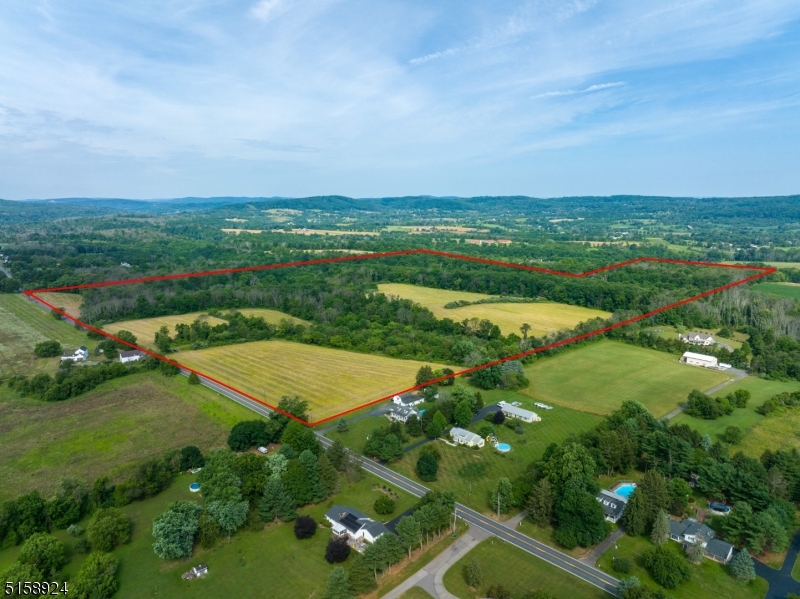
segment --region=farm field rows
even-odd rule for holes
[[[283,395],[297,395],[309,402],[311,422],[333,415],[414,385],[417,371],[427,363],[408,360],[402,360],[278,340],[252,342],[179,353],[172,356],[177,362],[199,371],[276,406]],[[434,368],[444,367],[437,364],[430,364]]]
[[[61,309],[71,316],[76,318],[80,318],[80,309],[83,302],[83,298],[80,294],[63,292],[46,292],[37,294],[41,299],[55,307]]]
[[[531,385],[520,393],[545,402],[602,415],[610,413],[626,400],[635,400],[645,405],[654,416],[660,418],[684,403],[690,391],[696,389],[704,391],[731,378],[727,373],[679,364],[679,356],[608,340],[603,340],[573,350],[569,350],[550,358],[539,359],[525,369]]]
[[[59,365],[59,358],[38,359],[33,353],[35,345],[40,342],[53,339],[59,341],[68,349],[75,349],[82,345],[91,346],[85,333],[68,324],[52,317],[39,306],[22,295],[14,294],[0,294],[0,370],[0,375],[17,374],[31,375],[41,371],[54,372]]]
[[[475,301],[494,297],[486,294],[437,289],[413,285],[396,283],[378,284],[378,290],[387,295],[392,295],[411,300],[427,308],[438,318],[449,318],[458,322],[474,318],[487,319],[498,326],[504,334],[520,334],[520,326],[524,323],[531,325],[530,336],[541,336],[567,328],[573,328],[579,323],[595,318],[608,318],[611,314],[603,311],[552,302],[520,303],[492,303],[472,305],[451,309],[444,308],[445,304],[459,300]]]
[[[180,315],[166,316],[117,322],[104,326],[102,329],[114,335],[121,330],[126,330],[136,335],[138,345],[149,348],[154,348],[154,338],[157,331],[163,326],[167,326],[173,337],[175,333],[175,325],[180,324],[190,324],[198,318],[207,322],[212,326],[226,323],[228,321],[209,315],[205,312],[196,312]],[[277,324],[284,319],[297,323],[302,323],[303,321],[278,311],[266,309],[250,308],[237,310],[246,316],[262,317],[268,323]]]

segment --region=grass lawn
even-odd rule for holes
[[[11,498],[37,488],[47,497],[63,477],[74,477],[92,482],[96,476],[107,474],[116,481],[130,474],[132,466],[144,459],[162,455],[165,450],[193,444],[204,450],[224,445],[231,426],[240,420],[259,418],[256,414],[201,386],[189,386],[185,377],[168,378],[153,372],[138,374],[107,382],[87,394],[60,403],[46,403],[17,396],[5,387],[0,388],[0,476],[5,481],[0,490],[0,500]]]
[[[578,546],[571,550],[567,550],[554,539],[555,529],[552,525],[542,528],[531,522],[527,519],[523,519],[516,527],[517,531],[545,544],[557,549],[561,552],[577,559],[580,559],[592,551],[593,548],[585,548]]]
[[[783,449],[800,448],[800,408],[787,408],[783,413],[775,414],[765,417],[749,431],[742,443],[742,451],[747,455],[758,458],[767,449],[774,450]]]
[[[638,400],[658,419],[684,403],[690,391],[694,389],[707,390],[731,377],[722,372],[680,364],[676,355],[634,346],[614,341],[604,340],[576,349],[566,351],[554,357],[541,359],[526,368],[527,377],[531,382],[529,387],[520,392],[538,400],[597,414],[605,415],[616,409],[626,400]]]
[[[270,340],[245,343],[173,354],[172,358],[182,364],[200,371],[274,405],[285,395],[297,395],[309,402],[311,422],[413,386],[418,369],[428,363],[384,357],[279,340]],[[433,368],[443,367],[430,363]]]
[[[727,567],[708,559],[704,559],[703,563],[696,566],[690,564],[692,579],[675,589],[666,591],[670,599],[695,599],[699,597],[710,598],[763,599],[768,588],[767,582],[761,578],[749,583],[739,581],[729,574]],[[642,556],[654,546],[648,538],[623,535],[617,543],[618,549],[611,548],[603,554],[596,564],[597,568],[616,576],[620,576],[613,572],[611,565],[614,554],[629,559],[632,564],[631,572],[625,576],[636,576],[644,584],[653,588],[658,588],[658,584],[651,578],[644,565]],[[668,541],[666,546],[679,554],[685,554],[678,543]]]
[[[713,441],[723,440],[725,428],[732,425],[738,426],[745,432],[749,431],[763,421],[764,417],[755,411],[763,402],[777,394],[785,391],[792,392],[800,389],[800,383],[792,382],[793,383],[766,380],[755,377],[749,376],[726,387],[713,395],[717,397],[721,397],[739,389],[745,389],[751,392],[751,397],[746,408],[740,409],[735,409],[731,415],[722,417],[715,420],[706,420],[693,417],[683,413],[679,414],[672,420],[670,424],[687,424],[702,434],[709,434]],[[749,443],[749,436],[745,436],[742,446],[743,450]]]
[[[83,302],[83,297],[78,293],[56,292],[45,292],[37,294],[39,298],[57,308],[61,309],[69,315],[80,319],[80,309]]]
[[[457,562],[446,573],[443,580],[445,588],[451,593],[462,599],[472,599],[477,596],[483,597],[490,586],[494,584],[502,584],[516,597],[538,589],[544,589],[559,599],[605,599],[610,595],[582,580],[499,539],[490,538],[483,541]],[[478,560],[482,571],[483,583],[477,591],[469,588],[463,577],[463,568],[473,558]]]
[[[216,317],[210,316],[205,312],[196,312],[180,315],[175,315],[116,322],[103,327],[104,331],[114,334],[121,330],[127,330],[135,335],[139,344],[145,347],[154,348],[154,338],[157,331],[163,326],[167,326],[171,335],[175,335],[175,325],[180,324],[190,324],[199,318],[206,321],[212,326],[226,323],[227,321]],[[278,324],[283,318],[300,324],[304,321],[278,311],[265,309],[242,309],[238,311],[244,315],[262,317],[267,323]]]
[[[649,330],[654,331],[659,331],[658,336],[665,339],[672,340],[678,339],[679,335],[691,332],[698,332],[710,334],[714,336],[715,340],[719,341],[735,349],[741,348],[743,341],[747,336],[737,332],[732,334],[738,339],[732,339],[720,337],[716,334],[719,328],[714,329],[694,328],[690,329],[682,328],[679,331],[676,327],[659,325],[659,326]]]
[[[401,595],[399,599],[433,599],[430,594],[425,591],[421,587],[415,586],[410,589]]]
[[[573,328],[579,323],[595,318],[607,318],[612,315],[607,312],[576,306],[551,302],[479,304],[450,309],[444,308],[445,304],[458,300],[476,301],[494,296],[485,294],[438,289],[406,284],[389,283],[378,285],[378,290],[387,295],[394,295],[411,300],[427,308],[438,318],[449,318],[458,322],[471,318],[487,319],[498,326],[504,334],[514,333],[520,335],[520,325],[527,323],[531,326],[530,335],[541,336],[564,329]]]
[[[53,318],[50,314],[33,302],[20,294],[0,294],[0,376],[15,374],[24,374],[29,376],[38,372],[48,372],[53,374],[58,367],[59,357],[45,359],[37,358],[33,353],[34,346],[40,342],[48,340],[58,340],[66,349],[73,350],[82,345],[93,348],[95,343],[90,341],[85,333],[64,321]]]
[[[359,453],[361,452],[367,440],[367,436],[376,428],[384,428],[391,423],[385,416],[370,416],[348,424],[349,428],[348,432],[344,433],[340,433],[335,429],[326,433],[326,436],[333,441],[339,440],[345,446]],[[404,445],[408,445],[421,440],[421,438],[412,438]],[[326,424],[337,424],[335,420]]]
[[[488,494],[499,478],[505,476],[512,480],[522,472],[529,463],[540,458],[549,443],[559,443],[572,434],[578,434],[597,425],[601,420],[599,416],[565,408],[557,407],[550,411],[539,411],[543,421],[521,425],[524,432],[521,436],[505,426],[495,427],[495,433],[499,441],[509,443],[513,449],[505,454],[500,453],[488,444],[483,448],[478,450],[462,446],[452,447],[441,441],[434,442],[442,457],[440,461],[437,481],[423,483],[431,488],[444,491],[453,490],[459,501],[478,511],[491,514],[488,504]],[[415,465],[422,447],[408,453],[391,467],[416,480]],[[520,398],[525,408],[531,400],[507,391],[503,395],[510,401]],[[492,391],[485,394],[487,404],[496,401]],[[486,423],[482,421],[469,427],[473,432],[478,430]]]
[[[769,282],[765,283],[758,283],[752,287],[754,290],[773,295],[800,300],[800,284],[784,282],[785,283],[773,282]]]

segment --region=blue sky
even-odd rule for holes
[[[14,199],[74,196],[156,198],[196,195],[295,196],[341,194],[359,197],[420,194],[549,196],[626,193],[709,196],[800,194],[800,2],[779,0],[661,1],[543,0],[530,2],[269,0],[230,1],[146,0],[127,1],[5,0],[0,6],[0,198]]]

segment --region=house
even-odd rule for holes
[[[393,396],[392,402],[401,406],[409,407],[417,405],[425,401],[424,397],[411,393],[404,393],[397,395]]]
[[[198,578],[202,578],[206,576],[208,571],[208,566],[205,564],[200,564],[181,575],[182,579],[187,580],[192,580]]]
[[[731,560],[733,556],[734,546],[727,542],[717,539],[711,539],[706,545],[704,549],[704,555],[710,559],[727,565]]]
[[[454,442],[460,444],[470,447],[477,447],[482,448],[485,444],[484,439],[475,433],[461,428],[455,427],[450,430],[450,435]]]
[[[120,352],[119,358],[121,363],[135,362],[145,358],[146,357],[144,353],[140,351],[136,350],[126,351]]]
[[[357,551],[363,551],[364,543],[373,543],[382,535],[390,532],[383,523],[373,520],[354,508],[340,505],[333,505],[325,514],[325,518],[330,522],[334,536],[342,538],[346,537]]]
[[[686,351],[682,356],[680,360],[681,363],[709,368],[718,368],[718,361],[716,357],[699,354]]]
[[[386,414],[387,418],[391,421],[397,421],[405,423],[413,415],[419,415],[416,409],[412,407],[408,407],[404,405],[398,405],[396,406],[392,406]]]
[[[88,359],[89,355],[89,351],[84,345],[79,348],[72,354],[64,354],[61,358],[61,362],[68,361],[83,361]]]
[[[692,518],[687,518],[680,522],[671,520],[669,524],[670,532],[670,539],[683,544],[695,544],[700,540],[702,547],[706,548],[708,542],[713,538],[715,534],[713,530],[707,526],[698,522]]]
[[[628,499],[611,491],[601,489],[596,498],[603,508],[605,519],[612,523],[616,523],[623,515]]]
[[[714,346],[715,341],[712,335],[698,332],[691,332],[686,335],[679,335],[680,342],[681,341],[688,344],[702,346]]]
[[[509,418],[515,418],[527,423],[537,421],[541,421],[541,419],[536,413],[501,401],[498,405],[505,416]]]

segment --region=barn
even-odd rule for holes
[[[708,368],[719,368],[718,358],[686,351],[682,356],[680,360],[683,363],[690,365],[700,366]]]
[[[515,418],[527,423],[537,421],[541,421],[541,418],[535,412],[521,408],[502,401],[497,404],[503,413],[508,418]]]

